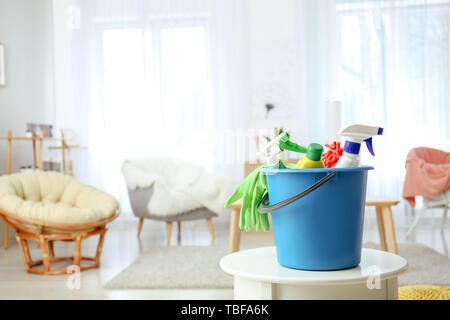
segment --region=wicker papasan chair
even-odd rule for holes
[[[70,261],[82,271],[98,267],[100,262],[100,257],[106,231],[105,225],[115,219],[119,213],[119,206],[116,200],[108,194],[91,186],[82,183],[73,177],[55,172],[28,172],[9,175],[0,177],[0,217],[10,226],[16,229],[15,235],[23,257],[26,271],[30,273],[50,275],[72,273],[75,268],[54,269],[50,266],[52,262]],[[87,257],[81,256],[81,241],[93,235],[99,235],[99,241],[95,257]],[[75,249],[73,257],[55,257],[54,248],[54,241],[75,241]],[[37,241],[42,252],[42,260],[32,261],[28,244],[29,239]],[[43,268],[34,268],[42,264]]]

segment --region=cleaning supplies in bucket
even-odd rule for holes
[[[375,156],[373,149],[372,142],[372,137],[378,135],[383,135],[383,128],[374,126],[369,126],[358,124],[354,124],[346,127],[342,129],[337,133],[340,135],[346,137],[346,139],[343,151],[343,156],[340,158],[335,167],[337,168],[352,167],[360,167],[360,148],[362,141],[366,142],[366,145],[370,153]]]
[[[345,153],[351,153],[352,162],[347,162],[342,165],[355,167],[325,168],[310,168],[299,170],[288,164],[284,165],[279,156],[283,150],[294,150],[308,154],[308,147],[315,154],[304,161],[307,167],[311,162],[322,160],[323,146],[301,147],[289,141],[289,134],[282,134],[274,139],[267,148],[268,163],[252,172],[241,184],[224,206],[228,207],[240,198],[244,198],[241,211],[240,228],[249,231],[254,227],[258,230],[262,227],[266,231],[269,227],[267,213],[271,212],[278,263],[284,266],[297,269],[312,270],[336,270],[354,267],[360,263],[367,178],[367,172],[373,167],[359,166],[359,144],[364,141],[373,155],[371,136],[382,134],[383,128],[354,125],[341,129],[340,134],[348,137],[343,152],[337,142],[330,148],[336,157],[330,157],[333,163],[342,151],[342,155],[337,164],[344,158]],[[357,163],[354,159],[352,151],[357,150]]]

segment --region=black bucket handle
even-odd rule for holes
[[[276,204],[266,206],[265,204],[268,200],[269,196],[268,193],[261,199],[257,206],[258,213],[268,213],[277,210],[286,206],[302,198],[318,188],[336,176],[336,172],[334,171],[328,174],[323,178],[312,185],[298,194],[292,197],[282,201]]]

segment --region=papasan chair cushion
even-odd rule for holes
[[[91,186],[82,183],[73,177],[55,172],[28,172],[9,175],[0,177],[0,210],[20,217],[42,222],[47,223],[74,224],[82,224],[96,222],[114,216],[118,207],[118,203],[112,196]]]

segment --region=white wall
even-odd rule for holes
[[[14,135],[23,135],[25,131],[27,122],[53,123],[54,106],[53,101],[53,83],[52,20],[51,0],[0,0],[0,42],[5,43],[6,55],[6,87],[0,87],[0,136],[7,136],[8,130],[12,130]],[[18,171],[21,165],[29,165],[33,163],[31,142],[17,141],[12,144],[12,172]],[[6,158],[7,142],[0,140],[0,174],[4,174],[6,170]],[[0,230],[3,230],[2,222],[0,222]]]
[[[52,19],[53,27],[54,54],[55,80],[55,124],[62,128],[73,128],[75,123],[71,122],[78,118],[76,115],[77,111],[75,103],[75,95],[73,87],[72,62],[72,37],[73,31],[70,26],[68,20],[71,13],[69,9],[73,1],[69,0],[53,0],[53,15]]]
[[[52,123],[54,111],[53,98],[53,67],[52,36],[51,32],[52,26],[51,0],[0,0],[0,42],[5,43],[6,53],[6,87],[0,87],[0,136],[7,136],[8,130],[12,130],[14,135],[24,135],[27,122]],[[21,165],[28,165],[33,163],[31,142],[19,142],[12,144],[12,172],[18,171]],[[0,173],[6,173],[6,150],[7,146],[5,141],[0,141]]]
[[[249,82],[251,106],[247,110],[248,128],[268,128],[281,127],[292,131],[296,125],[293,110],[296,106],[296,89],[294,80],[296,69],[296,34],[297,30],[296,7],[296,0],[246,0],[249,65]],[[271,103],[275,106],[266,120],[264,104]]]

